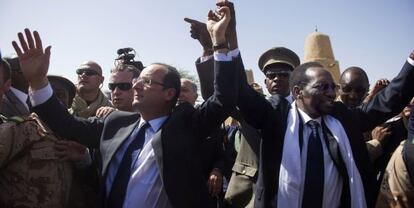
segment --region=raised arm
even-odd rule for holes
[[[42,41],[37,31],[32,32],[28,29],[24,29],[25,37],[22,33],[18,33],[18,38],[20,43],[20,47],[16,41],[11,42],[17,54],[24,77],[28,80],[30,88],[29,93],[34,112],[36,112],[44,122],[48,124],[53,131],[63,137],[75,140],[87,146],[94,147],[98,147],[100,135],[103,127],[103,121],[97,119],[89,120],[75,118],[68,113],[66,109],[53,94],[53,91],[50,86],[47,76],[51,51],[51,46],[49,46],[44,50],[42,45]]]
[[[389,84],[389,85],[375,95],[369,103],[361,105],[356,109],[360,111],[361,118],[364,122],[363,130],[367,131],[384,122],[388,119],[400,113],[402,110],[409,102],[414,95],[414,51],[407,60],[399,73]]]
[[[213,49],[210,35],[205,24],[201,22],[188,18],[183,19],[191,24],[190,33],[191,33],[191,37],[198,40],[203,49],[202,56],[197,59],[195,63],[200,82],[200,88],[201,94],[204,100],[206,100],[213,94],[214,88],[214,61],[212,56],[213,54]],[[216,2],[218,7],[226,6],[230,9],[231,19],[226,30],[225,34],[228,47],[230,51],[234,50],[238,48],[236,28],[235,11],[233,3],[228,1],[221,1]]]
[[[214,82],[214,92],[212,96],[197,109],[200,114],[198,122],[193,122],[202,127],[201,135],[208,136],[211,131],[219,126],[222,121],[235,109],[238,92],[238,76],[235,70],[235,65],[233,60],[232,62],[232,57],[227,54],[229,48],[225,47],[222,47],[226,42],[225,31],[231,17],[230,16],[229,7],[221,7],[215,12],[209,11],[208,18],[207,27],[211,37],[213,45],[220,46],[220,47],[215,47],[214,57],[215,61],[214,66],[215,73],[214,74],[215,79]]]

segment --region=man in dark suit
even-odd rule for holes
[[[18,59],[17,57],[13,58],[4,58],[9,64],[10,69],[11,73],[11,86],[9,90],[5,92],[5,96],[3,96],[2,103],[2,108],[0,111],[2,114],[8,117],[19,116],[26,116],[30,114],[29,107],[26,102],[28,97],[27,92],[28,84],[21,71]]]
[[[73,117],[60,105],[52,93],[46,77],[50,54],[50,46],[43,52],[42,44],[38,33],[34,31],[34,41],[29,29],[25,30],[27,42],[24,38],[22,32],[18,34],[20,41],[21,49],[15,41],[13,45],[18,55],[24,74],[29,81],[31,90],[31,99],[34,109],[55,132],[67,138],[79,138],[79,141],[88,146],[95,147],[100,146],[103,162],[102,176],[105,183],[102,203],[106,207],[205,207],[204,201],[208,195],[206,185],[202,175],[200,160],[200,150],[201,139],[207,137],[211,130],[217,128],[220,124],[234,108],[237,96],[238,84],[234,65],[230,57],[226,56],[227,49],[222,45],[225,41],[225,31],[230,18],[230,13],[228,7],[219,7],[217,15],[210,10],[208,24],[217,55],[215,82],[215,94],[199,108],[195,109],[189,104],[182,104],[175,107],[180,89],[180,80],[178,72],[172,67],[164,64],[152,64],[143,70],[134,86],[134,104],[139,109],[140,114],[118,111],[111,113],[103,120],[86,120]]]
[[[255,207],[372,207],[375,199],[374,175],[362,134],[401,111],[414,94],[414,60],[414,53],[412,53],[396,78],[382,91],[369,102],[351,110],[339,102],[335,102],[336,92],[336,86],[330,73],[319,64],[314,62],[301,65],[294,70],[291,76],[291,91],[296,101],[291,105],[283,99],[277,102],[270,104],[260,95],[248,86],[244,73],[241,60],[237,61],[239,74],[242,78],[238,104],[247,121],[256,128],[262,130],[262,143],[260,154],[259,176],[256,189]]]

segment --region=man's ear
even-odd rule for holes
[[[296,85],[292,88],[292,94],[295,99],[295,100],[303,98],[302,97],[302,89],[300,89],[300,87]]]
[[[177,94],[175,89],[173,88],[169,88],[165,90],[166,97],[165,98],[166,101],[170,101],[173,100],[173,99],[176,95]]]

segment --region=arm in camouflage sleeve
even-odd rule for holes
[[[33,143],[41,138],[39,130],[36,124],[30,123],[33,121],[22,121],[26,123],[21,123],[18,125],[14,122],[7,122],[0,125],[0,168],[6,167],[12,160],[16,159],[21,155],[28,151]]]

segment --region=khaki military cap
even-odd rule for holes
[[[266,67],[272,64],[281,63],[286,64],[292,67],[292,70],[300,64],[300,60],[296,53],[289,49],[284,47],[275,47],[270,49],[261,55],[259,59],[258,65],[262,72],[265,72]]]
[[[67,90],[69,95],[69,102],[70,106],[72,102],[72,99],[75,97],[76,93],[76,88],[74,84],[69,80],[66,78],[61,76],[51,75],[47,75],[47,77],[51,85],[58,84],[59,84]]]

